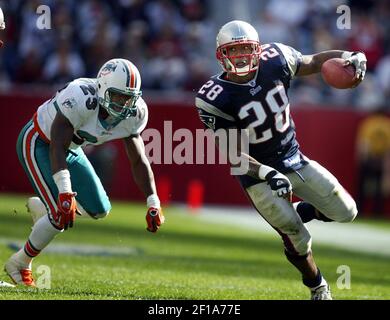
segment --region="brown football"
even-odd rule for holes
[[[323,78],[326,83],[331,86],[335,88],[342,89],[352,88],[358,81],[355,77],[355,69],[353,65],[344,66],[345,60],[340,58],[335,58],[327,60],[322,66],[321,73]]]

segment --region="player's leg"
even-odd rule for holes
[[[296,173],[287,174],[293,185],[293,192],[305,202],[295,205],[297,210],[300,215],[305,216],[302,214],[311,212],[320,220],[327,221],[348,222],[353,221],[357,214],[356,204],[350,194],[345,190],[334,176],[327,170],[315,161],[310,160],[308,165],[299,170],[299,174],[303,177],[303,182]]]
[[[253,205],[261,216],[279,233],[283,241],[285,249],[285,254],[289,262],[295,266],[301,273],[303,282],[306,286],[310,288],[314,298],[318,297],[323,299],[330,298],[329,288],[325,280],[322,276],[314,261],[311,250],[311,236],[297,213],[291,203],[282,198],[274,197],[270,188],[266,183],[260,183],[246,189],[246,192]]]
[[[84,217],[91,217],[95,219],[102,218],[108,215],[111,206],[107,195],[101,183],[92,166],[81,149],[69,152],[67,158],[68,168],[71,175],[72,188],[77,194],[76,198],[78,215]],[[44,205],[40,198],[36,197],[32,197],[28,199],[27,206],[28,210],[31,214],[34,224],[42,216],[47,213]]]
[[[47,214],[47,210],[45,205],[39,197],[34,196],[29,198],[26,205],[27,211],[30,215],[33,221],[34,225],[39,219]]]
[[[70,152],[67,160],[68,164],[68,168],[70,172],[73,191],[77,192],[76,198],[78,205],[78,209],[82,215],[87,215],[95,219],[100,219],[106,217],[111,209],[111,205],[109,199],[103,186],[93,167],[81,148]]]
[[[61,230],[52,223],[48,216],[56,212],[57,208],[56,201],[56,196],[53,189],[55,185],[51,178],[49,155],[49,145],[41,140],[33,125],[31,120],[22,130],[18,138],[17,145],[17,151],[18,157],[33,187],[45,205],[48,215],[43,216],[36,222],[30,235],[23,248],[16,253],[6,262],[5,269],[15,283],[29,285],[35,285],[32,278],[31,265],[33,258],[37,256],[43,248],[47,246]]]

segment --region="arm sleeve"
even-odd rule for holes
[[[275,45],[279,48],[283,55],[285,59],[289,69],[290,73],[290,77],[293,78],[296,74],[298,71],[303,58],[302,53],[289,46],[285,45],[281,43],[275,43]]]
[[[86,116],[88,110],[85,103],[80,87],[75,83],[71,81],[64,89],[60,90],[57,94],[53,99],[53,103],[57,111],[62,113],[69,121],[75,129],[80,128]]]
[[[235,120],[232,116],[228,114],[223,112],[216,107],[200,98],[196,96],[195,102],[199,115],[200,119],[203,123],[205,127],[214,130],[223,129],[227,129],[235,126]]]

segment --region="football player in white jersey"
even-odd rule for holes
[[[353,64],[356,70],[355,75],[359,84],[363,79],[366,69],[366,58],[363,53],[338,50],[330,50],[311,55],[303,55],[298,51],[281,43],[260,44],[257,31],[249,24],[243,21],[231,21],[223,26],[218,33],[216,55],[223,69],[222,73],[214,76],[201,87],[195,101],[201,120],[207,128],[224,130],[232,128],[244,129],[249,132],[249,153],[240,155],[249,159],[249,172],[238,177],[243,188],[257,211],[282,237],[288,261],[296,267],[302,275],[303,284],[309,288],[312,300],[330,300],[331,294],[328,285],[314,261],[311,249],[311,236],[304,224],[313,219],[325,221],[350,222],[355,218],[357,211],[355,202],[334,176],[318,163],[307,158],[300,151],[296,136],[294,123],[290,114],[288,92],[292,78],[320,72],[323,63],[332,58],[344,58],[347,64]],[[291,199],[292,191],[304,201],[292,204]]]
[[[148,114],[147,106],[141,96],[141,79],[138,69],[130,61],[123,59],[112,59],[102,66],[96,79],[79,78],[69,83],[55,94],[52,98],[41,105],[33,117],[22,130],[18,138],[17,145],[18,157],[32,184],[39,198],[29,198],[28,207],[35,216],[35,223],[28,239],[23,248],[13,255],[5,264],[5,270],[15,283],[30,286],[35,286],[31,269],[32,260],[61,232],[73,226],[76,214],[87,215],[95,219],[104,218],[110,211],[111,205],[104,189],[92,166],[85,155],[81,147],[89,144],[96,145],[115,139],[123,139],[135,182],[146,197],[147,209],[146,219],[148,232],[156,232],[164,220],[154,181],[154,176],[149,162],[144,152],[144,144],[140,134],[147,124]]]

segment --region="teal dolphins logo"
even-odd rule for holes
[[[102,69],[100,73],[100,76],[103,76],[109,74],[111,72],[115,71],[117,67],[117,63],[115,62],[110,62],[106,64],[105,65]]]

